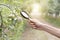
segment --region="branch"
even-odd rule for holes
[[[0,11],[1,22],[1,26],[0,26],[2,29],[3,25],[3,20],[1,12],[3,11]]]

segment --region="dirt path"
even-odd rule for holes
[[[47,40],[47,37],[44,36],[46,36],[43,31],[36,30],[31,28],[31,26],[30,28],[28,24],[27,26],[28,26],[25,30],[22,35],[21,40]]]

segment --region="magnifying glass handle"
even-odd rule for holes
[[[28,18],[28,20],[31,20],[31,18]]]

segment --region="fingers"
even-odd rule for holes
[[[32,26],[32,28],[36,29],[36,25],[34,23],[30,23]]]
[[[36,25],[34,23],[30,23],[32,25]]]
[[[35,19],[29,19],[30,22],[34,23],[35,21]]]
[[[34,25],[34,22],[29,20],[29,23],[32,25]]]
[[[32,25],[32,28],[36,29],[36,25]]]
[[[30,25],[31,25],[32,28],[40,30],[41,29],[42,30],[41,26],[42,27],[41,25],[43,24],[38,21],[39,20],[33,19],[29,19],[31,20],[28,20]]]
[[[35,19],[30,19],[29,22],[32,26],[32,28],[37,29],[38,27],[36,23],[40,22],[39,21]]]

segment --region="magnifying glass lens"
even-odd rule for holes
[[[28,12],[22,11],[21,14],[24,18],[29,19],[30,18],[28,14],[26,13]]]

